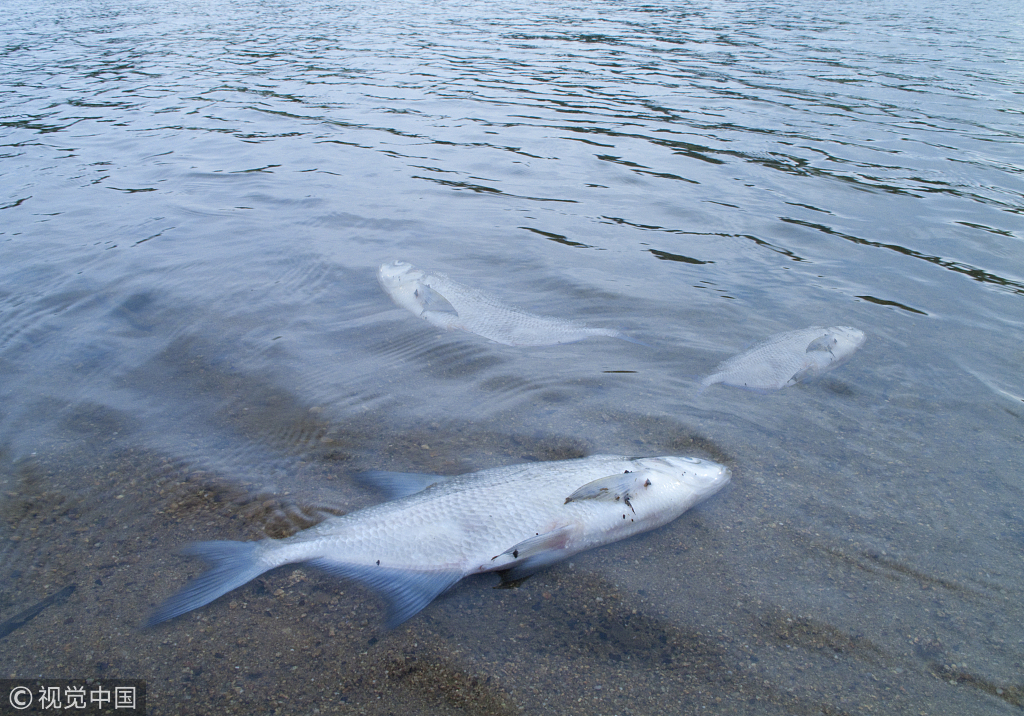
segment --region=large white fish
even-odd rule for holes
[[[865,333],[855,328],[838,326],[834,327],[813,327],[775,335],[748,350],[721,363],[713,373],[702,379],[702,385],[707,386],[718,383],[765,391],[777,390],[817,376],[844,363],[865,342]]]
[[[398,305],[438,327],[447,330],[462,330],[480,335],[498,343],[515,346],[540,346],[574,342],[593,336],[608,336],[634,342],[619,330],[589,327],[578,321],[536,315],[497,300],[487,293],[456,282],[442,274],[429,274],[402,260],[383,264],[378,271],[378,279],[382,287]]]
[[[213,567],[164,603],[148,620],[151,626],[202,606],[269,570],[285,564],[305,562],[339,576],[358,580],[380,591],[389,601],[389,628],[408,619],[465,576],[499,570],[508,582],[577,553],[664,525],[723,487],[730,479],[730,469],[714,462],[684,457],[633,458],[612,456],[594,456],[580,459],[506,466],[452,477],[395,473],[376,473],[405,496],[323,522],[291,537],[250,542],[217,541],[194,544],[187,552],[205,558]]]

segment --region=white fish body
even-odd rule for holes
[[[540,346],[574,342],[593,336],[605,336],[631,340],[621,332],[613,329],[593,328],[577,321],[536,315],[497,300],[487,293],[456,282],[442,274],[429,274],[402,260],[383,264],[378,271],[378,279],[382,287],[398,305],[438,327],[447,330],[461,330],[477,334],[498,343],[515,346]]]
[[[813,327],[775,335],[748,350],[721,363],[713,373],[705,377],[701,382],[706,386],[718,383],[765,391],[777,390],[817,376],[844,363],[865,342],[865,333],[855,328],[838,326],[834,327]]]
[[[157,624],[204,605],[269,570],[284,564],[306,562],[339,576],[359,580],[380,591],[389,601],[389,628],[407,620],[466,575],[500,570],[506,579],[515,580],[576,553],[664,525],[723,487],[730,478],[729,468],[713,462],[687,457],[632,458],[611,456],[594,456],[582,459],[514,465],[452,477],[381,473],[386,479],[397,480],[407,491],[430,484],[412,494],[320,523],[289,538],[246,542],[200,542],[188,551],[211,562],[213,567],[164,603],[148,621]]]

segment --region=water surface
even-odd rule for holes
[[[3,524],[1,620],[63,593],[3,639],[2,673],[12,676],[145,678],[151,713],[699,713],[1018,713],[1024,702],[1024,523],[1020,512],[1024,411],[1024,94],[1024,16],[1016,3],[482,3],[9,2],[0,50],[0,450]],[[733,485],[665,529],[572,559],[506,591],[471,579],[393,633],[380,633],[380,604],[370,593],[300,567],[275,571],[202,610],[148,632],[137,628],[148,612],[202,566],[173,552],[190,540],[275,537],[380,499],[352,479],[365,468],[448,473],[595,453],[703,455],[731,465]],[[532,311],[624,331],[647,346],[606,339],[524,350],[436,329],[396,307],[375,282],[376,266],[400,258]],[[818,381],[766,395],[698,382],[722,360],[775,333],[816,325],[854,325],[869,336],[851,362]]]

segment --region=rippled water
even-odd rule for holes
[[[61,599],[1,639],[4,675],[146,678],[152,713],[266,712],[597,713],[1017,713],[1024,702],[1024,521],[1021,517],[1024,409],[1024,13],[1018,3],[633,3],[25,2],[6,3],[0,66],[0,479],[4,533],[0,619],[9,620],[54,593]],[[575,558],[507,591],[471,580],[392,633],[379,633],[379,601],[309,570],[282,569],[195,614],[150,631],[137,630],[147,612],[200,568],[173,550],[188,541],[279,535],[377,499],[351,479],[366,468],[447,473],[594,453],[699,454],[729,463],[733,485],[665,529]],[[396,307],[375,281],[377,265],[400,258],[538,313],[625,331],[648,346],[607,339],[539,348],[505,347],[466,333],[443,333]],[[869,336],[851,362],[819,381],[766,395],[697,382],[719,362],[774,333],[816,325],[855,325]]]

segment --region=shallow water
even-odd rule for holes
[[[903,3],[395,3],[17,2],[7,3],[0,70],[0,478],[3,533],[0,622],[73,585],[74,590],[1,639],[0,673],[11,676],[145,678],[151,713],[666,713],[1017,713],[1024,702],[1024,522],[1021,518],[1024,410],[1024,94],[1024,18],[1018,4]],[[506,591],[470,579],[393,633],[379,632],[380,604],[371,594],[302,568],[277,570],[202,610],[148,632],[137,628],[147,613],[201,567],[173,550],[190,540],[275,537],[380,499],[351,479],[364,468],[445,473],[595,453],[706,455],[733,467],[733,485],[664,529],[574,558]],[[376,267],[400,258],[533,312],[623,331],[647,346],[610,339],[524,349],[437,330],[396,307],[376,283]],[[816,325],[854,325],[869,337],[850,362],[816,382],[765,395],[698,382],[722,360],[775,333]]]

